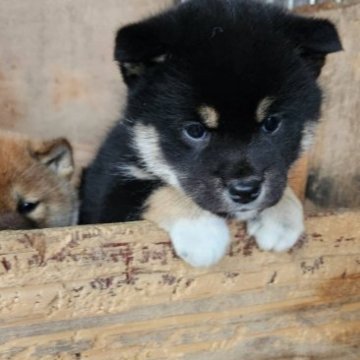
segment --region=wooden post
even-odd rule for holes
[[[309,170],[310,175],[307,195],[315,205],[325,208],[336,208],[341,207],[360,208],[360,149],[359,145],[360,133],[360,43],[359,39],[360,29],[360,3],[356,2],[351,5],[320,4],[315,7],[306,7],[297,11],[313,16],[327,18],[334,22],[338,28],[344,51],[329,56],[321,76],[321,82],[325,92],[325,100],[322,113],[321,124],[318,130],[315,145],[310,153]]]

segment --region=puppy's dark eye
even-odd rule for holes
[[[268,116],[262,123],[262,129],[267,133],[273,133],[280,127],[281,123],[281,118],[273,115],[274,116]]]
[[[200,123],[193,123],[186,125],[184,128],[184,132],[187,137],[193,140],[197,140],[197,141],[205,139],[207,135],[207,131],[205,127]]]
[[[30,213],[36,209],[39,204],[39,202],[28,202],[20,200],[17,206],[17,212],[23,215],[26,215]]]

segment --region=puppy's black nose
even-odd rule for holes
[[[248,178],[233,180],[229,183],[228,188],[229,193],[232,200],[237,203],[246,204],[251,202],[255,200],[259,196],[261,189],[262,180],[258,178],[252,177]]]

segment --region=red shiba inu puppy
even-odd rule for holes
[[[74,171],[74,166],[71,146],[67,140],[62,138],[49,141],[34,140],[20,136],[4,133],[0,135],[0,230],[9,229],[21,229],[66,226],[76,224],[78,211],[78,198],[76,189],[70,181]]]

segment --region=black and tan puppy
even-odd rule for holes
[[[309,141],[320,112],[321,92],[316,81],[327,55],[342,49],[335,27],[327,20],[304,18],[272,6],[244,0],[192,0],[147,20],[121,28],[116,36],[115,55],[129,89],[127,106],[123,117],[114,127],[103,144],[96,158],[87,171],[83,189],[82,222],[89,223],[134,220],[144,218],[153,220],[168,231],[178,255],[194,266],[208,266],[218,261],[225,253],[229,243],[229,234],[225,219],[231,217],[247,221],[249,233],[255,236],[258,244],[263,249],[279,251],[291,248],[303,231],[302,207],[290,189],[286,187],[288,170]]]

